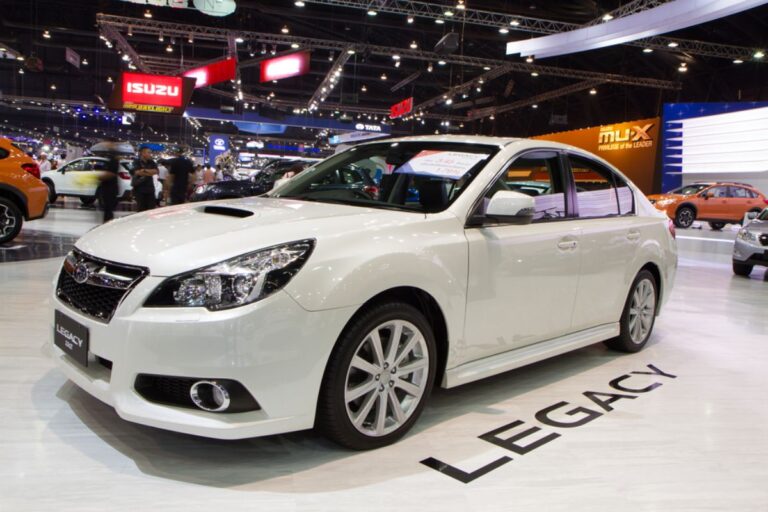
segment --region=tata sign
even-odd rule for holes
[[[383,130],[381,125],[375,124],[370,124],[358,123],[354,126],[357,131],[376,132],[382,132]]]
[[[199,67],[188,70],[182,73],[182,76],[187,77],[196,78],[195,88],[199,88],[235,79],[236,75],[236,58],[228,58],[226,59],[217,61],[204,66]]]
[[[310,51],[301,51],[292,54],[265,60],[261,62],[261,76],[260,81],[265,82],[297,76],[305,74],[309,71],[310,63]]]
[[[214,166],[216,157],[229,150],[230,146],[229,138],[227,135],[219,134],[213,134],[209,136],[209,163]]]
[[[191,97],[195,82],[194,78],[175,77],[137,73],[124,72],[119,79],[117,84],[109,101],[110,108],[120,110],[132,110],[136,111],[158,113],[182,114]]]

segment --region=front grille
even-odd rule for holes
[[[59,276],[56,292],[58,298],[83,314],[99,321],[108,322],[123,299],[136,284],[148,273],[145,269],[118,264],[95,258],[75,250],[67,256]],[[78,267],[87,269],[86,280],[82,282],[78,282],[73,275]]]

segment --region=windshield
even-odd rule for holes
[[[768,220],[768,208],[766,208],[758,215],[757,219],[762,220]]]
[[[454,201],[494,155],[499,147],[456,143],[430,142],[396,142],[371,144],[356,147],[318,163],[310,169],[297,176],[269,195],[275,197],[354,205],[368,207],[393,208],[417,212],[432,213],[442,211]]]
[[[710,184],[691,184],[674,189],[669,192],[670,194],[689,195],[693,195],[710,186]]]

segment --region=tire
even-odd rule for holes
[[[16,204],[6,198],[0,197],[0,244],[8,243],[17,237],[23,225],[23,214]]]
[[[658,303],[658,284],[653,274],[646,270],[642,270],[637,275],[630,289],[620,321],[620,333],[618,337],[605,342],[608,347],[615,350],[632,353],[640,351],[647,343],[653,330]],[[639,313],[634,313],[639,309]]]
[[[746,264],[733,260],[732,262],[733,270],[734,274],[740,276],[744,277],[748,277],[751,273],[753,269],[753,265]]]
[[[688,228],[692,225],[695,220],[696,216],[694,209],[688,206],[683,206],[676,211],[674,222],[675,226],[679,228]]]
[[[94,204],[98,198],[94,197],[79,197],[80,201],[83,206],[90,206]]]
[[[711,229],[715,231],[719,231],[722,230],[726,223],[724,222],[710,222],[708,223]]]
[[[47,186],[49,191],[48,196],[49,204],[51,204],[55,203],[58,197],[57,192],[56,194],[54,183],[49,180],[44,180],[44,182]]]
[[[392,302],[373,306],[358,313],[340,336],[327,365],[318,401],[316,428],[328,438],[345,447],[357,450],[373,449],[392,444],[406,434],[417,420],[432,390],[436,368],[437,352],[433,333],[429,323],[422,313],[412,306],[402,302]],[[401,333],[397,347],[400,353],[390,352],[390,340],[398,329]],[[382,357],[375,356],[373,331],[378,334]],[[408,361],[409,372],[402,373],[402,360]],[[359,394],[347,401],[349,390],[358,390]],[[356,425],[353,419],[357,414],[359,420]]]

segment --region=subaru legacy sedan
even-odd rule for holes
[[[238,439],[315,428],[343,446],[363,450],[391,444],[415,424],[434,386],[451,388],[599,342],[619,351],[637,352],[649,342],[656,317],[673,284],[677,260],[673,226],[626,177],[606,162],[582,150],[551,142],[468,136],[428,136],[362,144],[324,160],[266,196],[179,205],[119,219],[86,233],[66,258],[53,286],[52,354],[71,381],[114,408],[127,421],[211,438]],[[352,166],[381,177],[375,196],[354,188],[324,187],[327,177]]]

